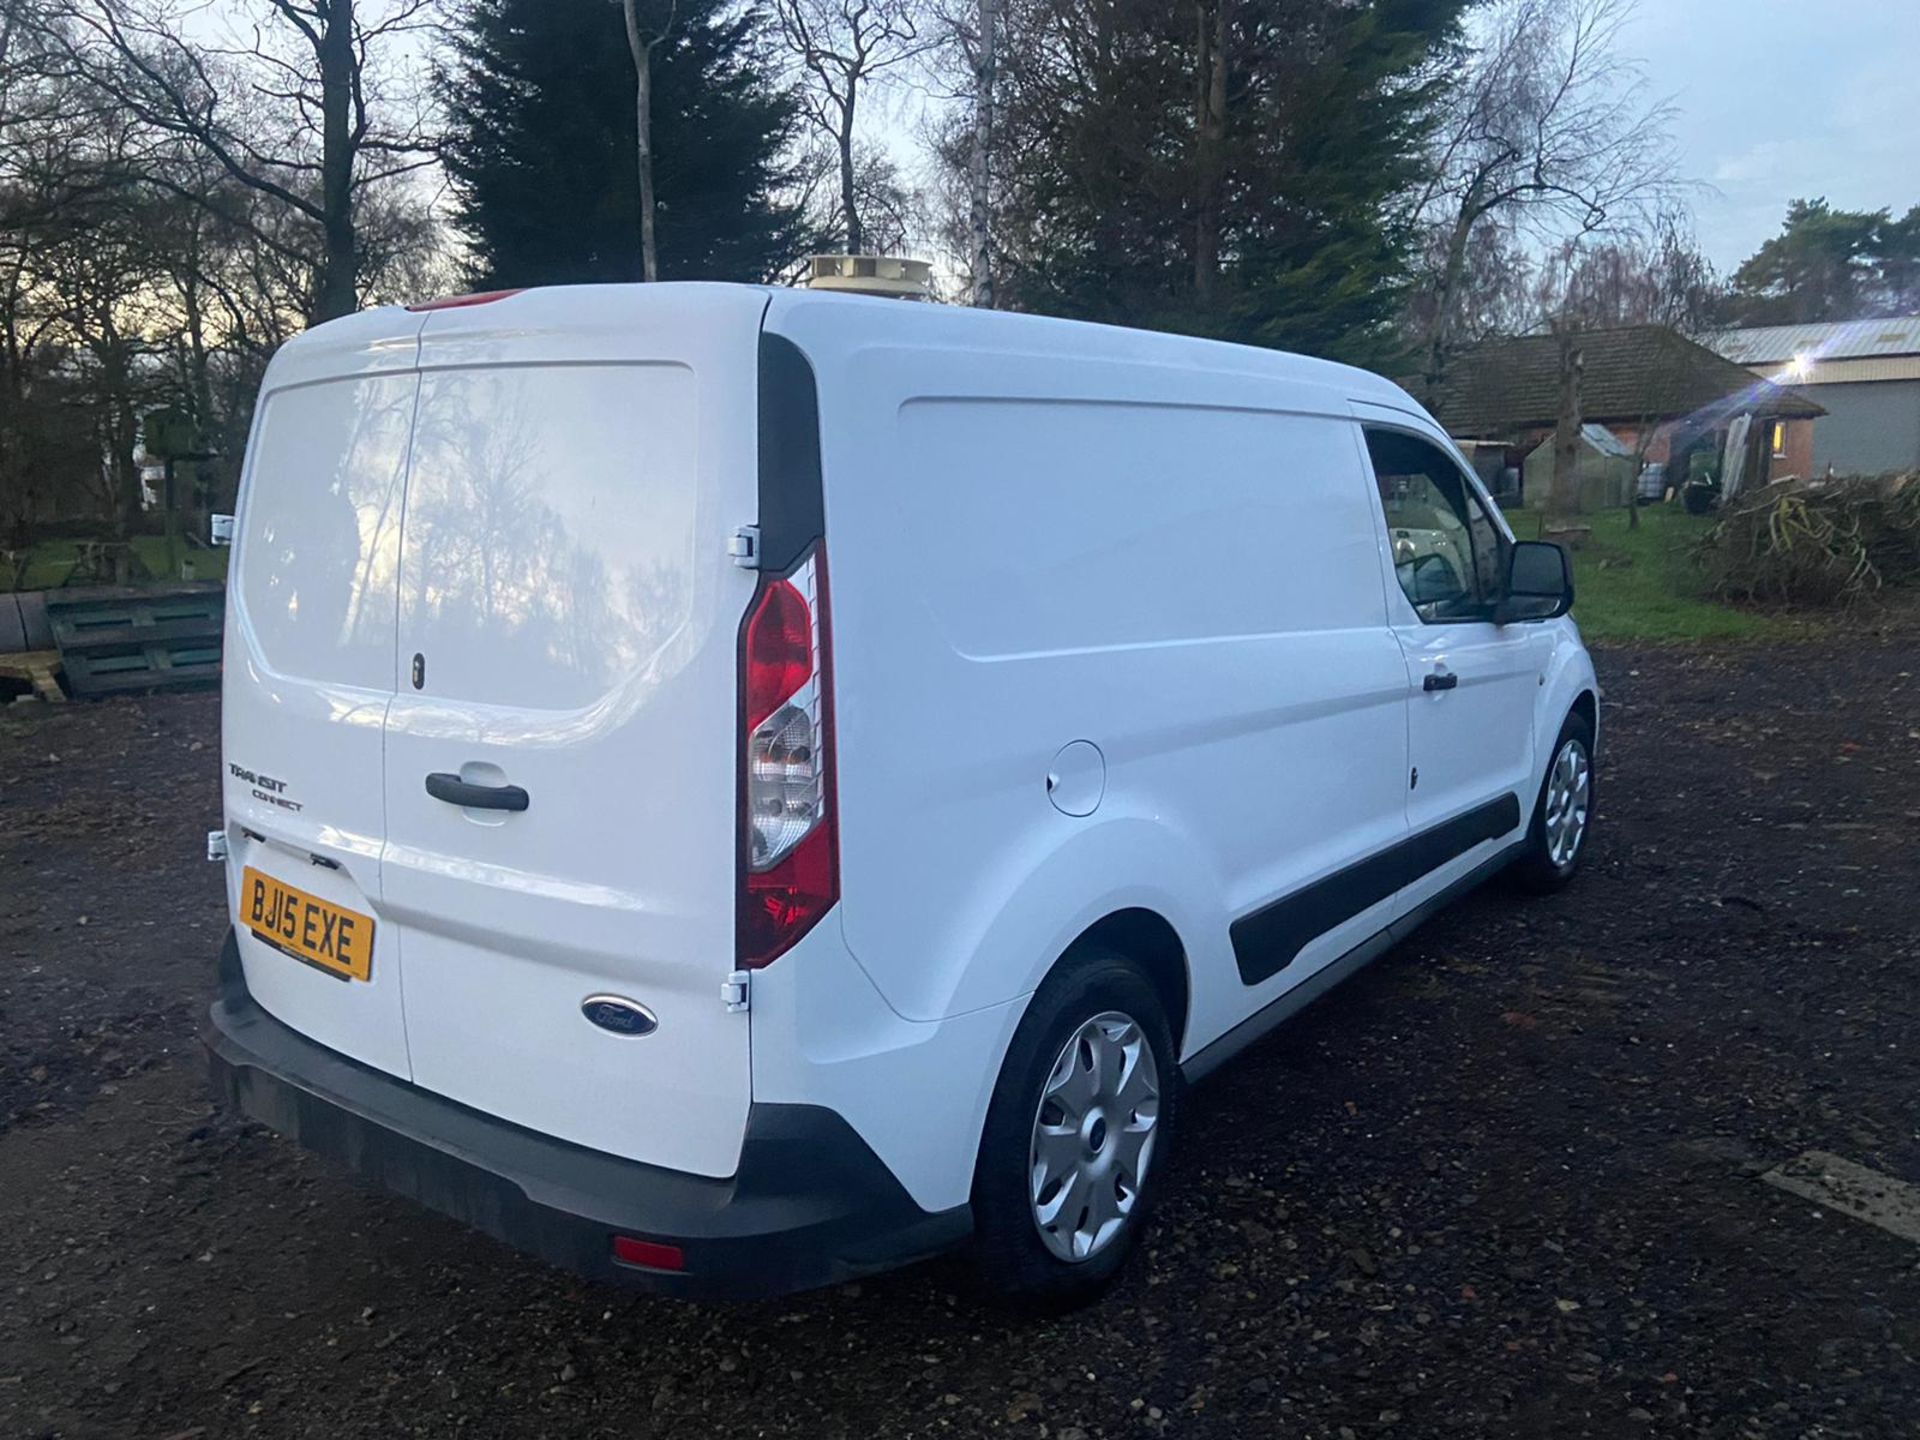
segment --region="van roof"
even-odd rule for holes
[[[777,287],[708,282],[543,287],[514,292],[466,308],[414,311],[395,305],[367,311],[315,328],[281,348],[290,368],[305,370],[324,350],[339,354],[404,346],[444,328],[458,328],[470,337],[487,332],[563,331],[573,324],[599,329],[641,312],[651,299],[673,298],[679,309],[709,301],[717,307],[736,307],[749,295],[766,306],[769,327],[782,333],[795,323],[812,332],[828,327],[840,343],[916,344],[1127,362],[1260,377],[1342,392],[1349,398],[1412,411],[1421,408],[1398,384],[1359,368],[1279,350],[1119,326],[1013,312]]]
[[[771,290],[770,323],[781,329],[789,316],[825,308],[843,318],[838,328],[870,340],[989,348],[1249,374],[1343,390],[1353,398],[1409,409],[1413,401],[1397,384],[1362,369],[1291,352],[1158,331],[1015,312],[782,288]]]

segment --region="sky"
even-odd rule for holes
[[[1644,62],[1651,91],[1670,96],[1679,113],[1673,127],[1682,175],[1711,187],[1693,197],[1696,226],[1702,249],[1726,275],[1778,230],[1790,199],[1824,196],[1838,208],[1870,211],[1890,207],[1899,215],[1920,203],[1920,0],[1644,0],[1620,38],[1620,50]]]

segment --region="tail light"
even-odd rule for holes
[[[833,732],[825,552],[817,545],[789,576],[763,579],[742,630],[742,788],[744,803],[742,878],[738,924],[738,964],[749,969],[764,966],[789,950],[838,900],[838,862],[832,775]]]
[[[443,310],[469,308],[497,302],[523,293],[522,289],[515,288],[465,294],[445,297],[406,305],[406,309],[413,313],[425,313]]]

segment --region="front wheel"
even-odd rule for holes
[[[992,1296],[1033,1309],[1059,1311],[1088,1302],[1109,1286],[1137,1241],[1164,1174],[1176,1109],[1178,1079],[1172,1037],[1156,990],[1135,962],[1116,953],[1097,949],[1069,957],[1040,987],[1015,1033],[989,1110],[974,1180],[975,1278]]]
[[[1576,713],[1568,716],[1559,734],[1535,808],[1522,856],[1514,868],[1515,879],[1525,888],[1537,893],[1548,893],[1566,886],[1576,873],[1590,838],[1594,792],[1593,727],[1584,716]]]

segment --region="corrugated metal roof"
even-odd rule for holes
[[[1920,380],[1920,355],[1893,358],[1827,359],[1809,362],[1803,370],[1791,364],[1763,363],[1751,367],[1757,375],[1780,384],[1788,384],[1813,392],[1824,386],[1872,382]]]
[[[1582,434],[1588,444],[1597,451],[1603,454],[1618,458],[1631,458],[1632,452],[1612,431],[1601,425],[1590,423],[1582,426]]]
[[[1605,457],[1615,459],[1633,459],[1634,453],[1612,431],[1598,424],[1587,424],[1580,427],[1582,440],[1588,448]],[[1529,454],[1552,450],[1555,443],[1554,436],[1547,436]]]
[[[1803,355],[1813,360],[1834,359],[1880,358],[1920,354],[1920,315],[1887,319],[1729,330],[1712,337],[1708,343],[1723,356],[1746,365],[1785,363]]]

